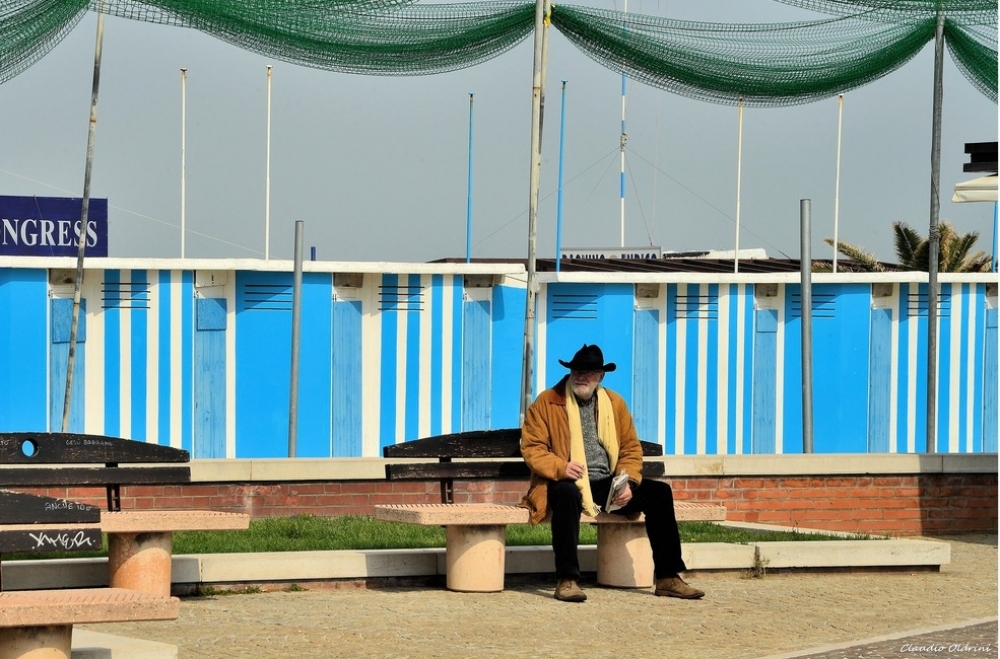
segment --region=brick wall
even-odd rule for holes
[[[764,477],[672,480],[677,500],[722,502],[728,508],[728,520],[765,523],[840,531],[897,535],[936,535],[969,532],[997,532],[997,474],[933,475],[879,475],[814,477]]]
[[[767,477],[671,477],[676,500],[716,502],[727,506],[729,520],[863,533],[899,535],[939,535],[969,532],[997,532],[997,473],[968,473],[964,474],[793,476]],[[196,508],[249,513],[254,517],[312,514],[316,515],[371,514],[373,505],[399,503],[436,503],[440,501],[439,483],[345,480],[326,482],[246,483],[196,483],[184,486],[130,487],[123,492],[122,508]],[[459,481],[454,484],[455,502],[492,502],[517,503],[528,487],[526,482],[502,481]],[[51,488],[32,492],[105,506],[104,490],[73,488]]]

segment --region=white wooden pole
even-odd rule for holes
[[[735,236],[734,269],[735,274],[739,272],[740,227],[741,211],[741,188],[742,166],[743,124],[744,99],[741,97],[738,104],[738,146],[737,169],[736,209],[735,218]]]
[[[187,68],[181,68],[181,81],[182,85],[181,96],[181,174],[180,197],[180,257],[185,259],[186,227],[186,100]]]
[[[266,132],[266,161],[265,184],[265,235],[264,256],[265,260],[269,260],[269,240],[270,218],[270,161],[271,139],[271,95],[272,65],[267,65],[267,109]]]
[[[467,212],[466,233],[466,263],[471,262],[472,250],[473,188],[473,124],[474,102],[474,93],[469,91],[469,115],[468,138]]]
[[[837,273],[839,237],[839,210],[840,188],[841,158],[843,106],[844,94],[838,95],[838,119],[837,140],[836,163],[835,189],[834,208],[834,227],[833,234],[834,245],[833,249],[832,272]]]

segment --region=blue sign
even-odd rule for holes
[[[0,256],[77,256],[81,222],[82,198],[69,198],[0,196]],[[87,223],[85,257],[108,257],[108,199],[93,199],[89,201]]]

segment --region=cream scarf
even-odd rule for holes
[[[599,507],[595,504],[591,491],[589,477],[586,471],[586,460],[580,410],[568,378],[565,387],[566,404],[570,437],[570,459],[585,465],[585,474],[576,482],[583,495],[583,510],[593,517],[599,512]],[[604,388],[599,386],[596,391],[597,401],[597,427],[599,444],[608,452],[610,470],[614,475],[618,457],[619,443],[611,401]]]

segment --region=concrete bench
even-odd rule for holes
[[[529,470],[520,455],[520,428],[462,433],[422,439],[385,447],[382,452],[386,458],[434,458],[436,462],[425,463],[407,462],[386,464],[387,480],[441,480],[442,504],[375,505],[375,517],[379,520],[446,527],[446,585],[451,591],[494,592],[503,590],[506,524],[528,524],[529,512],[525,509],[505,504],[453,503],[454,480],[478,480],[529,479]],[[621,515],[600,513],[596,518],[581,514],[581,522],[597,526],[597,581],[602,585],[627,588],[650,587],[654,579],[652,556],[642,517],[633,521]],[[727,512],[723,505],[675,501],[675,511],[678,521],[725,521]],[[643,468],[644,478],[655,478],[664,474],[663,462],[645,462]],[[652,442],[641,442],[644,456],[661,456],[663,447]]]
[[[0,659],[70,659],[73,625],[77,623],[93,623],[173,620],[179,616],[179,600],[175,597],[165,597],[119,588],[0,592]]]
[[[249,515],[203,510],[130,510],[126,511],[102,511],[100,525],[101,531],[108,534],[108,549],[109,585],[153,594],[170,595],[173,533],[177,531],[202,530],[237,530],[248,529]]]
[[[174,619],[178,616],[179,599],[118,588],[2,592],[2,572],[0,572],[0,659],[69,659],[73,624],[80,623],[119,622]],[[75,552],[101,549],[101,512],[96,507],[67,500],[0,490],[0,552]]]
[[[235,530],[249,528],[248,514],[200,510],[121,510],[121,492],[124,486],[182,484],[190,482],[189,452],[180,449],[137,441],[103,436],[66,433],[0,433],[0,487],[15,487],[20,489],[55,488],[104,488],[107,500],[107,510],[100,514],[100,531],[108,535],[109,585],[165,597],[170,594],[172,541],[173,532],[184,530]]]
[[[451,590],[466,592],[497,592],[503,590],[505,563],[505,536],[507,524],[529,524],[529,510],[512,505],[496,504],[399,504],[375,506],[375,517],[380,520],[413,524],[446,527],[446,587]],[[654,580],[652,555],[642,516],[635,520],[620,515],[600,513],[595,518],[581,513],[581,523],[595,524],[597,528],[597,582],[601,585],[624,588],[641,588],[651,586]],[[725,521],[726,511],[722,505],[682,502],[674,502],[677,521]]]

